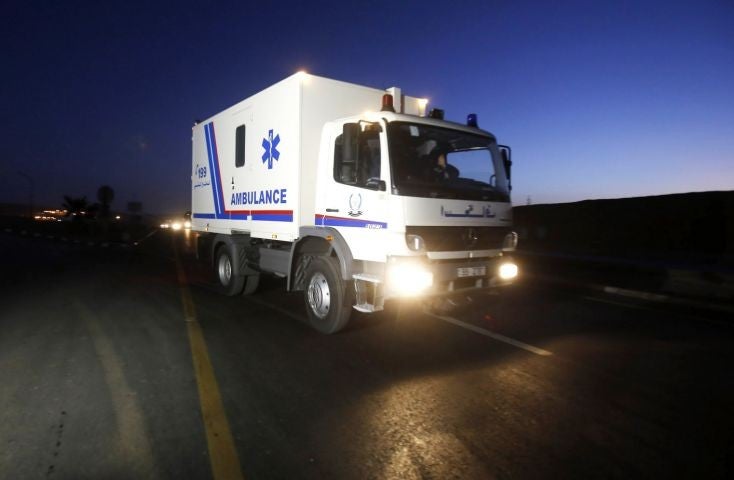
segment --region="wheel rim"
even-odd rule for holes
[[[226,255],[221,255],[218,264],[218,273],[219,279],[221,284],[225,286],[229,285],[232,275],[232,266],[229,257]]]
[[[330,289],[326,277],[320,272],[316,272],[311,278],[308,287],[308,300],[310,308],[317,317],[322,318],[326,317],[330,308]]]

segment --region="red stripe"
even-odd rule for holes
[[[251,210],[251,214],[256,215],[256,214],[275,215],[293,215],[293,210]]]

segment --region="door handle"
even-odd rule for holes
[[[331,213],[338,213],[339,211],[339,209],[330,208],[326,208],[326,212]]]

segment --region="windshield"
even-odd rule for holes
[[[509,201],[509,192],[496,145],[491,138],[446,128],[403,122],[390,122],[387,127],[392,176],[393,190],[396,194],[408,196],[496,201]]]

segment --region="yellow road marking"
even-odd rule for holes
[[[205,428],[212,472],[214,480],[231,479],[244,479],[226,415],[217,382],[200,325],[196,317],[195,306],[188,285],[185,273],[178,254],[178,250],[173,238],[173,245],[177,275],[192,354],[195,377],[197,381],[201,410]]]

